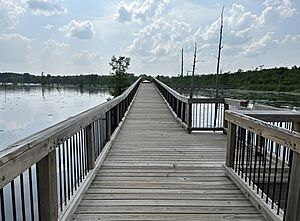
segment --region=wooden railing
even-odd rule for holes
[[[49,220],[66,219],[71,215],[82,196],[82,194],[89,185],[92,180],[94,173],[101,165],[109,149],[111,144],[110,140],[114,138],[134,98],[142,79],[138,79],[135,83],[128,88],[123,94],[111,100],[39,132],[12,145],[0,152],[0,220]]]
[[[155,78],[152,78],[157,88],[174,115],[179,123],[190,133],[193,131],[201,130],[222,131],[227,132],[227,123],[224,117],[225,111],[229,109],[239,109],[244,108],[248,105],[248,101],[242,100],[231,99],[223,98],[188,98],[180,94],[171,88]]]
[[[228,122],[228,135],[226,163],[225,167],[229,176],[243,191],[268,220],[277,220],[296,221],[300,220],[300,178],[299,174],[300,168],[300,113],[291,111],[253,111],[245,110],[243,111],[226,111],[225,117]]]

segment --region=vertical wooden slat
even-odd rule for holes
[[[88,169],[93,169],[95,166],[95,152],[93,136],[92,129],[92,123],[85,128],[85,140],[87,155],[87,159]]]
[[[223,111],[224,109],[223,114],[223,133],[226,133],[226,129],[228,129],[228,122],[225,118],[225,114],[226,110],[229,110],[229,104],[225,103],[224,104],[224,108]]]
[[[111,110],[109,110],[106,114],[106,130],[107,134],[106,132],[107,137],[107,141],[111,140],[110,139],[111,134],[112,130],[111,118],[112,114],[111,116]]]
[[[181,119],[184,123],[184,107],[185,103],[183,102],[181,102]]]
[[[191,133],[192,129],[191,130],[192,118],[192,105],[193,104],[189,103],[187,105],[187,112],[186,110],[187,116],[187,129],[188,133]]]
[[[229,123],[228,127],[227,142],[226,160],[226,166],[232,168],[234,167],[234,156],[235,148],[236,130],[236,125],[232,123]]]
[[[290,176],[289,193],[288,191],[287,205],[285,217],[285,220],[290,221],[299,221],[300,219],[300,178],[299,174],[300,168],[300,154],[294,151],[293,156],[291,170]],[[298,122],[293,124],[295,125],[294,126],[293,130],[299,132],[300,132],[300,123]]]
[[[57,220],[58,216],[58,205],[57,188],[56,159],[56,152],[52,151],[40,161],[37,164],[37,174],[38,184],[39,210],[39,214],[40,220],[47,220],[51,221],[53,220]]]
[[[116,105],[116,127],[117,127],[120,121],[120,104]]]

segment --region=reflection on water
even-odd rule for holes
[[[0,86],[0,150],[5,148],[9,145],[23,138],[72,116],[106,101],[109,95],[106,89],[101,90],[97,89],[89,90],[85,90],[74,87],[47,87],[43,88],[37,85],[25,86],[11,86]]]

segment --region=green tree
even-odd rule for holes
[[[112,70],[112,74],[113,78],[112,78],[109,86],[110,94],[114,96],[115,97],[120,95],[121,94],[129,87],[130,83],[129,79],[129,75],[127,72],[128,68],[129,70],[130,61],[130,57],[120,56],[117,58],[113,56],[110,63],[108,64],[111,66]]]

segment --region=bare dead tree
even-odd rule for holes
[[[215,97],[218,98],[219,91],[218,88],[218,77],[220,68],[221,52],[222,48],[223,48],[222,44],[223,30],[223,21],[224,9],[224,5],[221,12],[220,21],[220,34],[218,50],[217,65],[216,79],[215,86],[216,92]],[[214,127],[216,127],[217,114],[218,108],[218,104],[216,101],[215,106],[215,112],[214,123]]]
[[[191,80],[191,85],[190,98],[194,97],[193,96],[194,86],[194,77],[196,66],[197,50],[197,44],[195,43],[194,55],[193,66]]]
[[[224,9],[224,5],[221,12],[220,25],[220,31],[218,51],[217,64],[216,81],[216,86],[215,84],[216,90],[216,99],[218,96],[218,77],[220,68],[221,52],[222,48],[223,48],[222,44],[223,30],[223,19]]]
[[[182,54],[181,59],[181,77],[183,77],[184,61],[184,49],[182,49],[182,51],[181,56]]]

